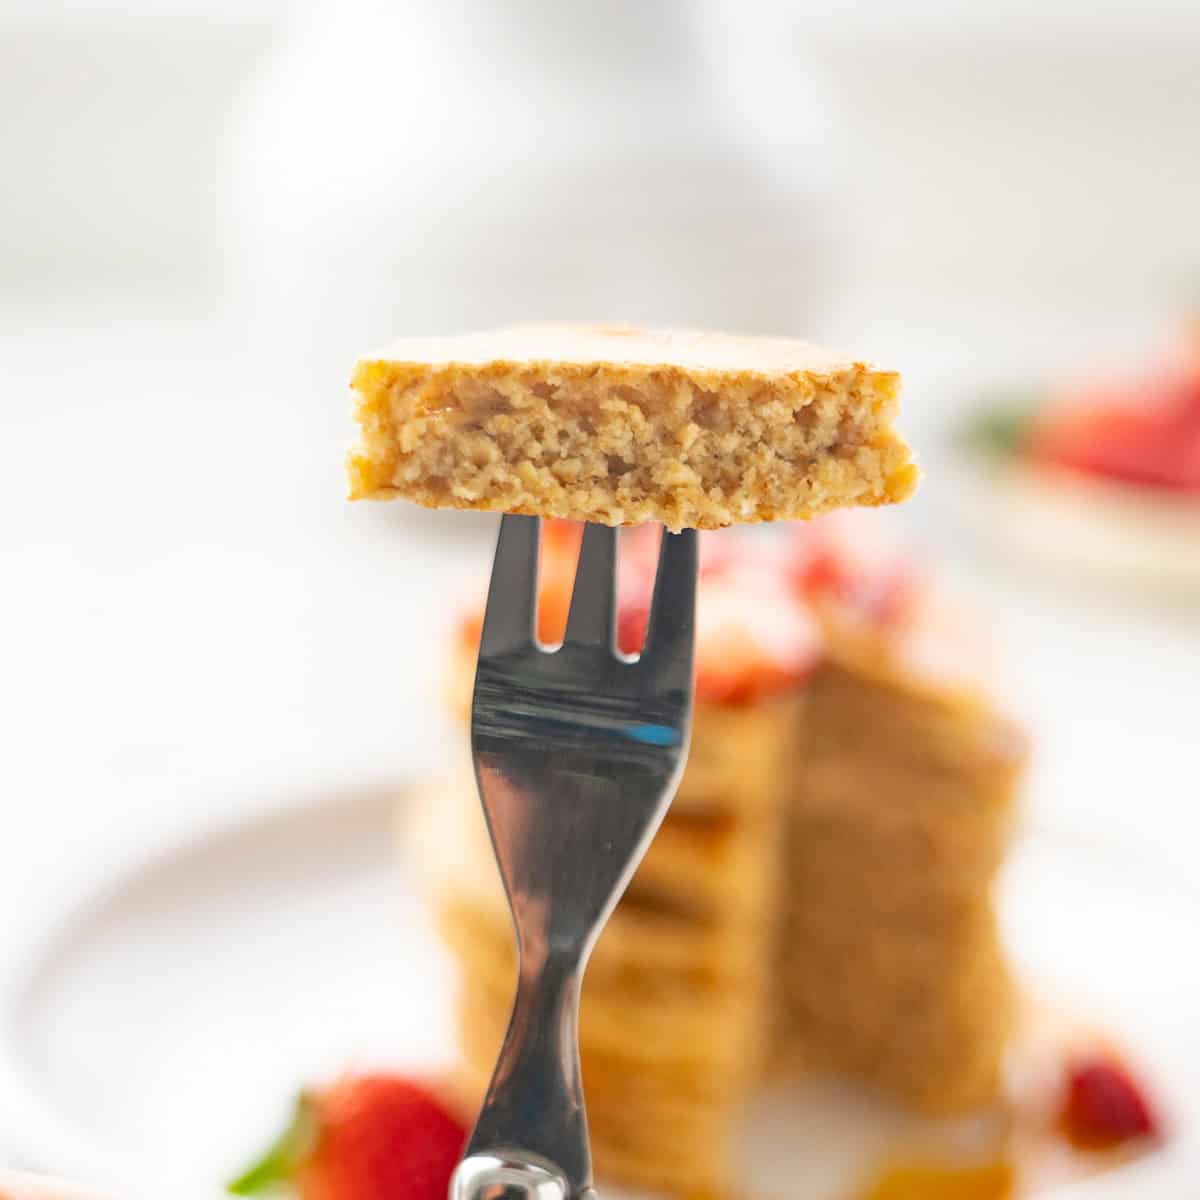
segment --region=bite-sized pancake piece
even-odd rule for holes
[[[857,359],[794,340],[692,332],[534,324],[455,337],[402,340],[358,362],[352,381],[361,436],[348,461],[351,498],[405,498],[427,506],[514,512],[619,525],[660,522],[672,529],[809,517],[838,507],[883,505],[905,499],[918,478],[908,448],[893,429],[900,376]]]

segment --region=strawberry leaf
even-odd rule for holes
[[[255,1196],[267,1189],[286,1183],[311,1156],[317,1143],[319,1132],[319,1121],[316,1102],[306,1094],[301,1094],[297,1101],[289,1124],[280,1136],[257,1161],[227,1185],[227,1189],[231,1194],[241,1196]]]
[[[973,415],[961,430],[960,439],[963,447],[991,457],[1007,457],[1015,454],[1026,440],[1034,417],[1035,404],[1027,400],[991,405]]]

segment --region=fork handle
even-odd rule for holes
[[[566,1179],[554,1165],[539,1160],[532,1155],[507,1152],[503,1154],[474,1154],[464,1158],[455,1171],[449,1193],[450,1200],[573,1200]],[[590,1188],[577,1194],[578,1200],[595,1200],[595,1194]]]
[[[516,996],[504,1044],[464,1159],[455,1172],[449,1200],[594,1200],[578,1050],[578,1006],[583,964],[560,953],[522,946]]]

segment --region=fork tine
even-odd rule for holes
[[[502,517],[489,587],[480,643],[480,657],[496,655],[527,647],[535,643],[540,518],[507,514]]]
[[[695,600],[698,559],[696,530],[686,528],[678,534],[663,531],[649,623],[641,660],[655,669],[667,686],[688,689],[691,683],[695,622]]]
[[[584,530],[565,633],[565,642],[612,646],[615,632],[615,578],[616,530],[608,526],[588,523]]]

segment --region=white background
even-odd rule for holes
[[[229,140],[244,116],[248,84],[294,18],[285,3],[0,3],[0,726],[3,730],[0,947],[45,900],[180,832],[289,796],[310,777],[377,778],[444,757],[447,733],[431,697],[457,578],[484,572],[488,546],[480,528],[342,504],[338,445],[326,438],[344,394],[344,370],[286,379],[250,338],[228,257],[238,215],[223,207]],[[904,369],[908,425],[929,469],[929,483],[903,520],[921,551],[989,612],[1005,654],[1009,694],[1037,737],[1029,807],[1042,817],[1136,845],[1173,869],[1189,872],[1200,810],[1195,755],[1200,697],[1200,625],[1194,614],[1137,609],[1070,591],[993,558],[955,522],[953,485],[937,471],[947,424],[985,382],[1014,383],[1091,358],[1149,354],[1186,297],[1200,292],[1200,7],[1194,3],[797,5],[796,50],[824,82],[836,120],[837,202],[848,233],[836,263],[842,301],[822,332]]]

